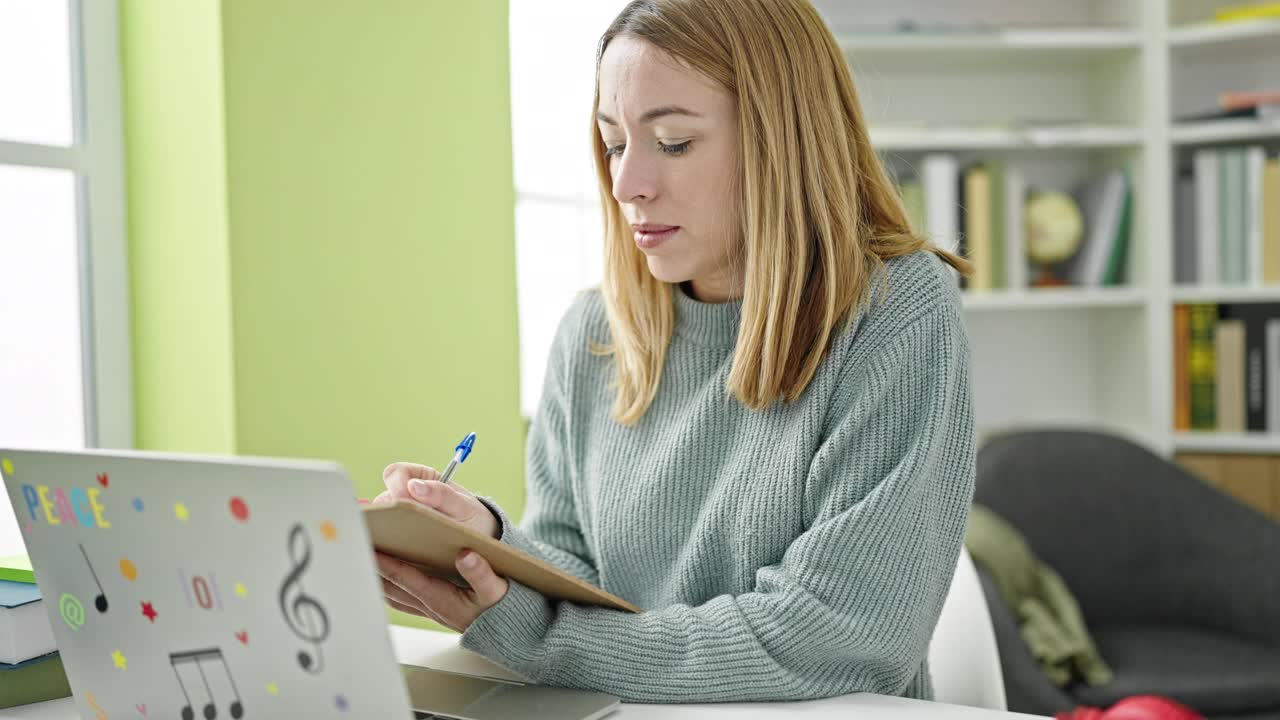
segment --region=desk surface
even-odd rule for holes
[[[778,709],[800,712],[812,717],[850,717],[852,711],[863,720],[1003,720],[1030,716],[868,694],[855,694],[821,700],[793,703],[763,704],[649,705],[626,704],[608,720],[728,720],[759,720],[776,718]],[[505,669],[459,647],[456,635],[392,626],[391,633],[397,659],[403,663],[502,679],[520,679]],[[70,698],[56,701],[0,710],[0,720],[76,720],[78,716]]]

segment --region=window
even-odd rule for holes
[[[513,145],[516,198],[516,232],[522,414],[531,418],[539,401],[548,355],[558,322],[579,290],[599,284],[603,270],[603,225],[589,140],[595,124],[591,115],[597,41],[624,4],[625,0],[558,0],[555,13],[548,12],[545,3],[528,0],[510,0],[510,26]]]
[[[122,161],[117,3],[70,0],[0,0],[0,446],[69,449],[97,446],[131,447],[132,423]],[[0,502],[0,556],[22,552],[21,540],[6,496]]]

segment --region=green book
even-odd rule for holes
[[[902,184],[900,191],[903,202],[913,229],[918,233],[927,233],[927,225],[925,207],[925,201],[923,185],[918,181],[909,181]]]
[[[19,664],[9,665],[0,664],[0,709],[57,699],[71,696],[71,691],[60,656],[57,652]]]
[[[4,580],[34,584],[36,580],[30,560],[26,555],[13,556],[0,558],[0,580]]]
[[[1216,414],[1217,410],[1216,386],[1217,382],[1216,361],[1216,341],[1215,334],[1218,317],[1218,306],[1211,304],[1190,305],[1189,318],[1190,340],[1188,350],[1188,376],[1190,388],[1191,429],[1215,431],[1217,422]]]
[[[1005,289],[1010,286],[1006,261],[1009,230],[1006,226],[1007,211],[1006,204],[1007,184],[1006,186],[1007,167],[1003,161],[993,161],[988,163],[991,173],[991,239],[990,246],[991,252],[990,261],[993,287],[997,289]]]
[[[1131,232],[1133,195],[1132,189],[1126,179],[1123,202],[1120,217],[1116,230],[1116,236],[1113,240],[1102,280],[1103,286],[1118,286],[1124,283],[1126,256]]]

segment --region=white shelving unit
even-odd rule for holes
[[[1280,73],[1280,21],[1211,23],[1215,10],[1237,0],[965,0],[947,4],[921,0],[814,0],[847,53],[876,147],[893,162],[913,166],[928,152],[948,151],[965,160],[990,157],[1033,168],[1066,184],[1104,168],[1124,168],[1133,182],[1135,202],[1125,287],[1018,290],[966,293],[964,304],[972,345],[977,422],[980,435],[1014,426],[1055,425],[1106,429],[1139,439],[1166,455],[1177,451],[1280,453],[1280,435],[1173,432],[1172,307],[1193,302],[1280,302],[1280,288],[1187,288],[1173,286],[1173,179],[1183,156],[1197,146],[1280,141],[1280,124],[1248,120],[1178,124],[1172,118],[1210,110],[1222,90],[1272,87]],[[892,32],[908,24],[911,32]]]

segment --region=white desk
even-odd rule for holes
[[[652,705],[626,704],[608,720],[727,720],[776,720],[780,708],[788,715],[803,715],[813,718],[840,718],[855,717],[865,720],[1005,720],[1030,716],[868,694],[857,694],[815,701],[771,704]],[[392,626],[392,638],[398,660],[403,663],[505,679],[519,679],[509,672],[479,656],[458,647],[455,635]],[[72,700],[68,699],[0,710],[0,720],[78,720]]]

